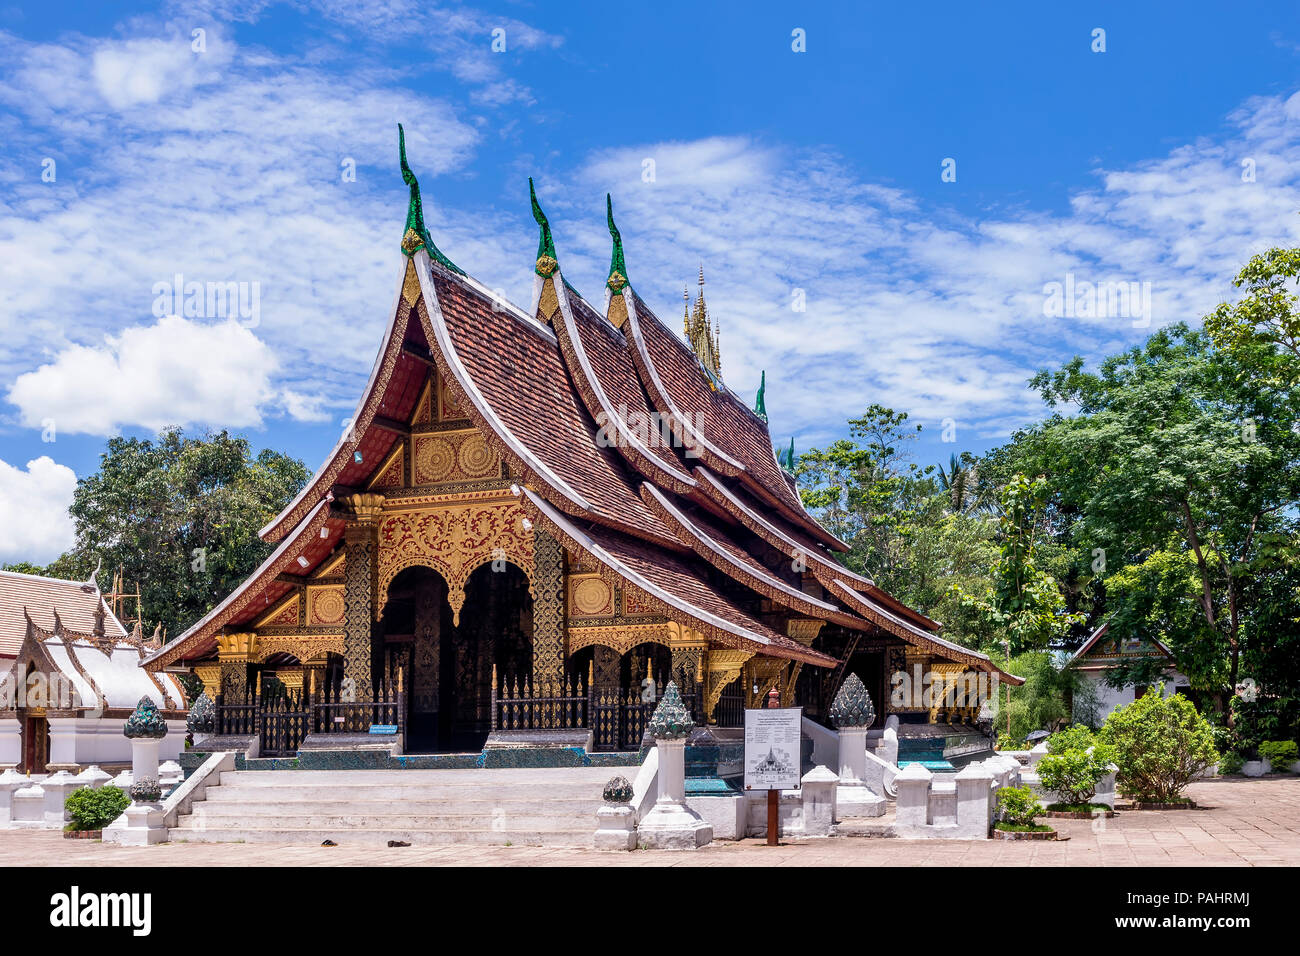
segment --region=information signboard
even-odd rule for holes
[[[744,790],[800,789],[800,757],[802,708],[789,708],[747,709],[745,715]]]

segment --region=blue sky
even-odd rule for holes
[[[1214,3],[1085,4],[662,3],[196,2],[156,4],[10,4],[0,4],[0,560],[50,560],[72,541],[66,510],[76,478],[93,471],[108,434],[146,434],[171,421],[197,430],[226,427],[318,465],[353,406],[371,363],[399,274],[405,191],[396,167],[396,122],[403,121],[435,241],[482,282],[527,306],[536,236],[527,203],[527,176],[536,177],[566,276],[598,304],[609,255],[602,200],[611,190],[633,284],[673,324],[702,261],[711,309],[721,323],[724,380],[748,399],[766,367],[772,432],[802,449],[832,440],[872,401],[907,411],[925,428],[916,456],[925,463],[991,447],[1043,412],[1024,384],[1033,371],[1081,353],[1092,361],[1232,296],[1230,277],[1252,253],[1300,239],[1300,13],[1294,4],[1258,3],[1247,13]],[[188,281],[245,283],[256,314],[165,315],[154,289],[180,273]],[[1150,291],[1149,310],[1049,313],[1051,285],[1136,283]],[[955,182],[941,178],[944,160],[955,160]]]

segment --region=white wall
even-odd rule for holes
[[[1096,692],[1098,703],[1097,718],[1100,723],[1112,712],[1121,706],[1132,703],[1136,698],[1137,687],[1131,686],[1117,690],[1106,685],[1103,679],[1106,671],[1083,671],[1085,679],[1091,681]],[[1182,674],[1172,669],[1168,669],[1163,686],[1163,692],[1166,696],[1173,693],[1176,687],[1185,687],[1190,683]]]

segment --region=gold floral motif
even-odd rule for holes
[[[708,651],[705,671],[706,687],[705,712],[711,718],[717,706],[724,688],[739,677],[746,662],[753,657],[753,652],[740,650],[712,648]]]
[[[598,576],[570,577],[570,606],[572,615],[583,617],[598,617],[613,614],[613,593],[610,585]]]
[[[654,643],[668,646],[670,642],[666,624],[649,624],[591,627],[577,626],[570,624],[568,631],[568,650],[570,655],[587,646],[598,645],[611,648],[621,655],[637,646],[644,643]]]
[[[551,278],[558,268],[558,262],[555,258],[548,255],[541,255],[536,262],[536,272],[544,278]]]
[[[260,661],[264,661],[277,654],[284,654],[292,657],[304,664],[313,660],[323,660],[327,654],[333,653],[342,656],[345,652],[345,640],[343,634],[302,637],[266,637],[260,643]]]
[[[421,297],[418,276],[413,261],[408,261],[401,294],[408,306],[413,306]],[[407,235],[413,235],[415,231],[411,230]],[[402,245],[405,249],[405,239]]]
[[[382,512],[385,496],[375,493],[358,493],[346,497],[345,501],[349,509],[361,524],[370,524],[377,520]]]
[[[531,583],[533,579],[533,533],[522,526],[523,513],[516,500],[493,504],[455,505],[435,510],[391,513],[383,518],[379,528],[379,588],[377,607],[386,605],[388,589],[394,577],[405,568],[419,565],[428,567],[440,574],[448,584],[448,596],[456,623],[465,599],[464,587],[471,573],[481,565],[499,559],[509,561],[522,569]]]
[[[329,587],[308,587],[307,592],[307,622],[309,626],[338,624],[343,620],[345,613],[345,600],[344,589],[341,585]]]
[[[254,628],[271,627],[297,626],[299,616],[299,598],[296,593],[292,593],[280,603],[275,606],[266,614],[254,622]]]
[[[414,461],[414,478],[416,484],[430,484],[446,480],[452,473],[456,464],[456,452],[451,442],[443,438],[424,437],[417,440]]]
[[[258,652],[258,637],[256,633],[246,632],[218,635],[216,639],[218,650],[218,657],[221,662],[244,662],[256,660]]]

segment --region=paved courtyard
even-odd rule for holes
[[[66,839],[51,831],[0,831],[0,866],[273,866],[466,865],[503,866],[589,865],[612,866],[884,865],[917,866],[1003,865],[1064,866],[1263,866],[1300,865],[1300,780],[1293,776],[1209,781],[1193,784],[1188,791],[1199,809],[1182,811],[1122,811],[1107,821],[1059,820],[1052,823],[1070,839],[1057,842],[927,841],[845,838],[798,841],[770,849],[760,840],[716,844],[696,852],[639,851],[630,853],[603,853],[588,849],[485,846],[389,847],[326,847],[261,844],[167,844],[145,848],[127,848]]]

